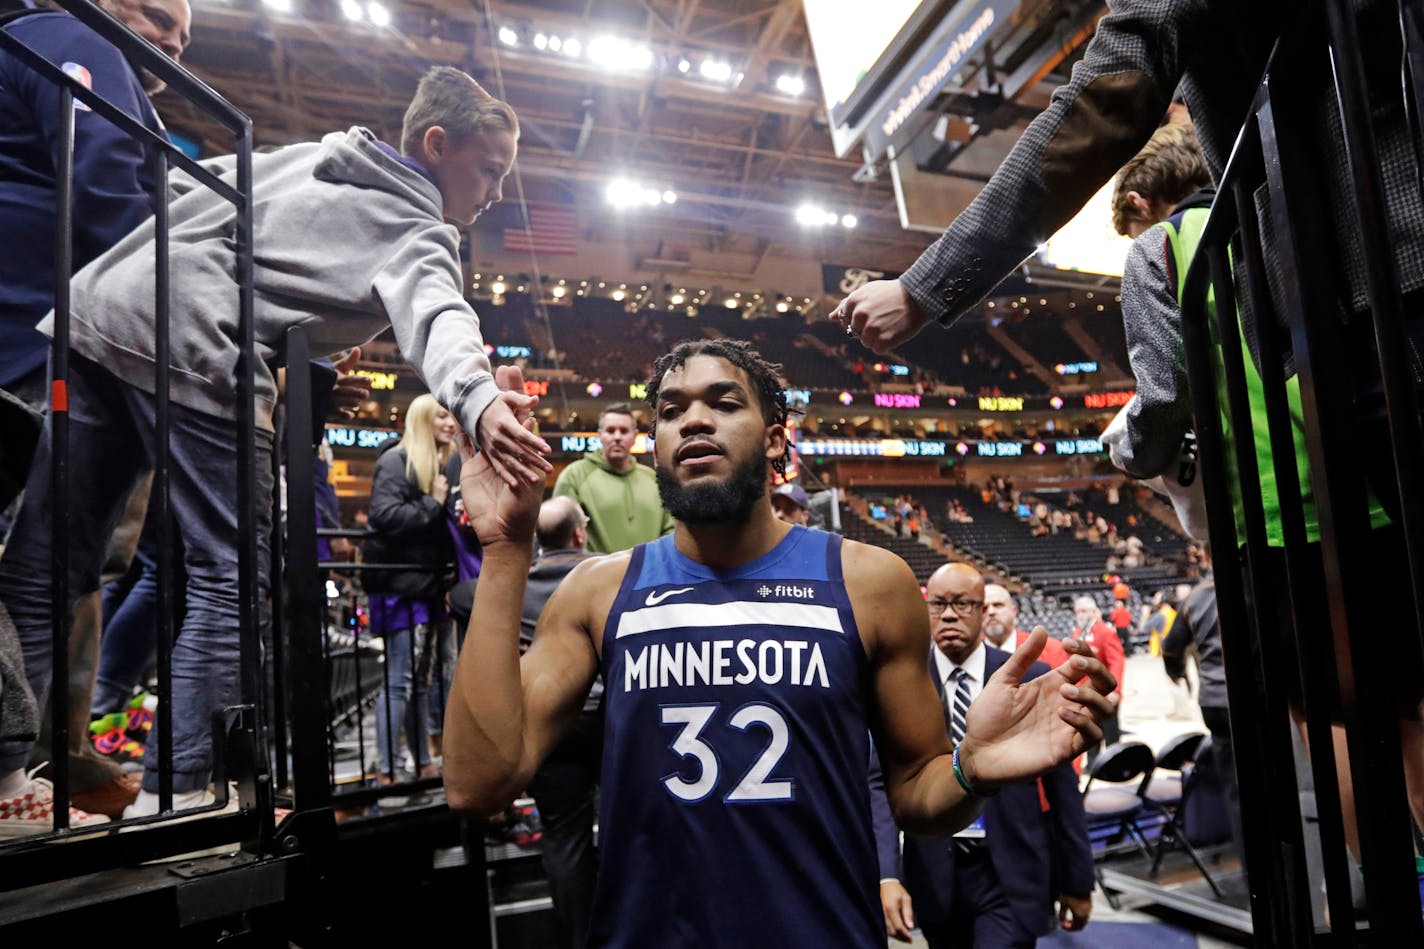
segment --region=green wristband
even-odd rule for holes
[[[953,773],[965,793],[972,797],[981,798],[988,798],[994,796],[998,791],[985,791],[975,788],[968,779],[963,770],[961,765],[959,747],[957,746],[953,749],[952,760]]]

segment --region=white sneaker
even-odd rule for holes
[[[48,833],[53,830],[54,814],[53,790],[52,781],[34,776],[46,764],[42,764],[26,774],[26,783],[17,795],[0,799],[0,839],[9,839]],[[109,823],[108,817],[83,811],[71,806],[69,810],[69,827],[74,828],[92,827]]]

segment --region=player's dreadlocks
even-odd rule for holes
[[[662,380],[667,372],[683,367],[689,358],[701,355],[721,358],[744,371],[753,385],[764,420],[769,424],[785,425],[789,417],[785,393],[780,380],[782,368],[779,364],[767,362],[748,341],[721,338],[686,340],[679,343],[669,352],[659,357],[654,363],[651,376],[646,386],[646,401],[654,408],[652,430],[656,438],[657,415],[656,408]],[[772,460],[771,465],[777,473],[784,476],[787,456],[785,452],[779,458]]]

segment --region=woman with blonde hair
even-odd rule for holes
[[[443,706],[454,658],[454,638],[445,598],[452,552],[445,503],[451,487],[442,470],[455,448],[458,426],[452,416],[428,393],[414,399],[407,410],[403,438],[386,446],[378,460],[372,481],[369,526],[376,534],[365,542],[364,559],[370,563],[411,565],[400,570],[366,570],[362,582],[369,595],[370,632],[384,638],[385,684],[377,703],[378,784],[395,783],[400,738],[391,723],[399,723],[419,777],[435,777],[440,773],[427,748],[427,723],[432,717],[428,685],[433,673],[439,694],[432,699]]]

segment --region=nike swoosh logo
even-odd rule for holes
[[[669,597],[689,592],[694,588],[688,587],[679,589],[671,590],[660,593],[649,593],[645,601],[645,606],[655,606]]]

